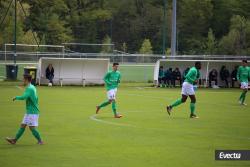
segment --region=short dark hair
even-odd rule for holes
[[[25,74],[23,75],[24,79],[28,80],[30,83],[32,79],[32,76],[29,74]]]
[[[116,62],[112,64],[114,65],[113,66],[119,65],[120,64]]]
[[[243,59],[242,62],[247,63],[247,59]]]
[[[200,65],[202,64],[200,63],[202,62],[198,61],[196,63],[195,61],[195,66]]]

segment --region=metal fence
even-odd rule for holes
[[[146,64],[151,63],[155,63],[160,59],[171,59],[190,60],[233,60],[246,59],[250,60],[250,56],[240,56],[218,55],[183,55],[173,56],[167,55],[145,54],[124,54],[112,53],[114,54],[107,53],[109,54],[101,53],[75,53],[55,52],[17,52],[16,55],[16,60],[19,61],[29,61],[36,62],[42,57],[47,57],[68,58],[109,58],[111,62],[128,63],[133,63],[137,64],[146,63]],[[14,56],[14,52],[10,52],[0,51],[0,61],[3,62],[9,62],[13,60]]]
[[[134,54],[121,54],[115,53],[111,54],[99,53],[75,53],[53,52],[17,52],[16,57],[17,63],[19,66],[18,79],[22,78],[23,71],[23,67],[28,66],[37,66],[38,60],[42,57],[46,57],[69,58],[109,58],[111,63],[114,62],[120,62],[120,69],[122,76],[124,82],[152,82],[153,80],[154,67],[157,60],[161,59],[165,59],[194,60],[232,60],[248,59],[250,62],[250,56],[243,56],[211,55],[213,56],[207,55],[183,55],[171,57],[168,55],[165,56],[161,55]],[[10,52],[0,51],[0,79],[5,77],[5,64],[13,63],[14,52]]]

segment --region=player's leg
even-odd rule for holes
[[[176,107],[181,104],[186,102],[188,96],[184,94],[182,94],[182,97],[178,99],[170,105],[167,106],[167,111],[170,116],[170,114],[171,112],[174,107]]]
[[[110,99],[112,102],[112,110],[115,118],[120,118],[123,116],[121,115],[118,113],[117,112],[116,101],[116,97],[117,89],[115,89],[112,91],[112,95]]]
[[[248,83],[244,82],[242,82],[241,85],[242,92],[239,99],[239,103],[242,105],[247,105],[243,102],[245,102],[246,95],[248,90]]]
[[[99,110],[104,107],[105,107],[110,104],[112,103],[112,99],[113,93],[114,90],[112,89],[107,92],[107,96],[108,100],[103,102],[104,103],[99,104],[101,105],[96,106],[96,114],[98,114]]]
[[[247,105],[245,102],[246,95],[248,90],[246,89],[244,89],[241,96],[242,96],[241,101],[241,105]]]
[[[16,134],[15,138],[11,138],[7,137],[6,140],[11,144],[17,144],[15,143],[19,140],[17,139],[21,139],[20,138],[23,134],[25,130],[26,126],[26,124],[21,124],[21,125],[19,129]]]
[[[112,103],[110,102],[112,101],[108,100],[106,101],[105,101],[98,106],[96,106],[96,114],[98,114],[99,110],[104,107]]]
[[[189,95],[189,96],[191,100],[190,106],[190,110],[191,114],[190,112],[190,118],[198,118],[195,114],[195,107],[196,99],[195,95]]]
[[[43,143],[39,132],[36,127],[37,126],[29,126],[30,129],[34,137],[37,139],[38,143],[38,144],[42,145]]]

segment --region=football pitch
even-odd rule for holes
[[[155,88],[138,84],[122,84],[118,91],[117,98],[118,110],[124,117],[120,119],[114,119],[111,110],[111,106],[104,108],[99,114],[95,116],[95,106],[106,99],[105,87],[37,87],[39,96],[40,110],[39,130],[46,145],[38,145],[28,129],[16,145],[10,145],[4,141],[5,136],[14,136],[24,115],[25,105],[23,101],[11,102],[13,96],[22,94],[23,90],[14,86],[0,86],[0,167],[49,167],[132,167],[163,167],[172,166],[181,167],[185,166],[196,167],[250,166],[250,161],[214,161],[214,153],[216,149],[226,149],[231,150],[250,149],[250,110],[249,106],[241,106],[236,103],[241,90],[235,89],[198,89],[197,94],[197,114],[200,119],[189,119],[189,100],[184,104],[174,109],[171,117],[166,113],[165,106],[172,102],[180,96],[180,88],[173,89]],[[250,105],[250,93],[245,101]]]

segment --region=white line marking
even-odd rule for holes
[[[136,127],[133,125],[129,124],[115,123],[117,122],[106,121],[99,119],[96,118],[97,115],[96,114],[91,116],[90,115],[90,119],[94,121],[107,124],[119,126],[132,127]]]
[[[23,88],[19,86],[15,86],[17,89],[22,90],[23,90]]]

